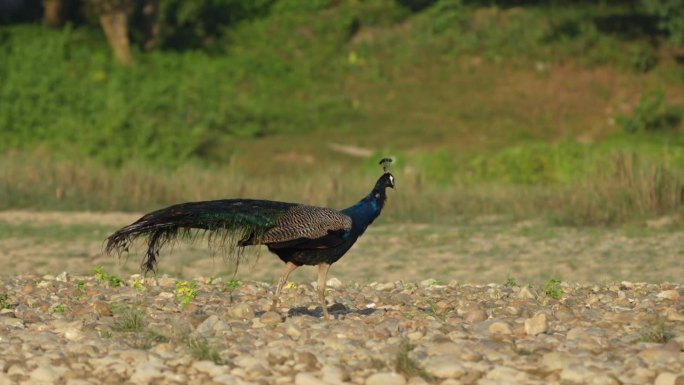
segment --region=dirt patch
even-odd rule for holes
[[[345,282],[401,281],[412,282],[433,278],[446,282],[454,281],[474,283],[506,282],[510,277],[520,283],[540,284],[553,277],[568,281],[605,283],[622,281],[677,282],[684,276],[684,267],[680,262],[684,252],[680,231],[664,228],[632,228],[620,229],[551,227],[540,222],[500,223],[489,221],[473,221],[469,224],[455,225],[407,224],[374,224],[351,250],[330,270],[330,277],[336,277]],[[138,244],[129,254],[119,258],[102,254],[103,242],[108,234],[138,218],[137,214],[111,213],[47,213],[1,212],[0,220],[9,231],[0,235],[0,260],[4,274],[57,274],[64,271],[80,274],[92,274],[94,267],[101,266],[111,273],[124,275],[138,273],[143,244]],[[235,266],[219,254],[214,256],[202,239],[194,243],[181,243],[162,251],[158,275],[168,274],[185,279],[208,275],[274,282],[280,273],[283,263],[264,248],[259,249],[235,272]],[[294,272],[291,280],[306,282],[315,281],[315,268],[304,267]]]

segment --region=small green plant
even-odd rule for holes
[[[562,298],[562,290],[560,285],[561,281],[558,279],[553,277],[546,281],[546,282],[543,286],[543,291],[547,297],[558,299]]]
[[[409,352],[413,350],[414,346],[406,339],[403,339],[400,344],[399,350],[396,355],[395,360],[395,371],[404,375],[408,378],[418,376],[427,381],[432,381],[432,376],[428,373],[419,365],[417,361],[409,357]]]
[[[58,304],[51,309],[51,313],[56,314],[64,314],[65,312],[65,308],[64,304]]]
[[[234,278],[233,278],[226,282],[225,282],[223,286],[222,291],[231,293],[235,290],[241,285],[240,281]]]
[[[77,288],[78,292],[82,295],[86,293],[86,282],[83,280],[79,280],[77,283]]]
[[[146,288],[144,286],[143,280],[139,278],[135,278],[132,283],[132,287],[140,291],[142,291]]]
[[[11,304],[9,301],[9,295],[6,293],[0,293],[0,309],[7,309],[11,308]]]
[[[180,297],[181,306],[187,306],[191,300],[195,298],[197,294],[197,283],[194,281],[190,282],[186,281],[175,281],[175,290],[176,294]]]
[[[112,308],[112,312],[118,313],[118,316],[112,328],[112,330],[120,332],[137,332],[144,329],[144,314],[142,311],[126,306],[118,307]]]
[[[670,130],[676,127],[683,118],[676,108],[669,106],[665,103],[665,92],[661,89],[654,89],[642,95],[639,102],[634,109],[631,115],[627,116],[618,116],[617,121],[626,133],[637,133],[652,132]]]
[[[431,315],[437,319],[441,321],[445,321],[447,317],[448,313],[448,311],[446,310],[440,313],[435,303],[429,300],[428,305],[428,310],[430,314]]]
[[[514,287],[518,287],[520,286],[516,280],[516,279],[512,277],[508,277],[505,283],[504,284],[505,287],[510,288]]]
[[[217,350],[211,346],[205,338],[194,338],[190,337],[192,338],[188,338],[186,343],[190,351],[191,356],[198,360],[208,360],[213,362],[218,365],[224,364]]]
[[[112,288],[116,288],[121,286],[123,282],[121,278],[115,275],[111,275],[104,272],[102,267],[99,266],[94,269],[95,274],[95,278],[102,283],[107,285]]]
[[[410,320],[412,320],[415,316],[416,315],[412,312],[407,312],[406,314],[405,312],[405,317]]]

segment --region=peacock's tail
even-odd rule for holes
[[[266,231],[275,226],[279,218],[296,204],[263,200],[232,199],[178,204],[146,214],[137,221],[119,230],[107,238],[105,250],[108,254],[116,252],[120,255],[128,251],[131,244],[136,238],[147,237],[147,249],[142,264],[142,269],[146,272],[155,271],[160,249],[169,243],[180,238],[193,238],[206,233],[211,247],[224,250],[239,263],[240,253],[243,246],[261,244]]]

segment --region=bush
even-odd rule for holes
[[[659,17],[659,24],[660,28],[668,32],[670,41],[674,44],[684,44],[684,0],[642,0],[644,7],[651,13]]]
[[[682,116],[680,111],[675,107],[665,105],[665,92],[661,89],[654,89],[642,95],[639,102],[630,116],[621,116],[616,119],[626,133],[638,133],[659,131],[672,130],[680,123]]]

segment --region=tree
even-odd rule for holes
[[[133,63],[133,59],[129,35],[129,19],[133,11],[133,0],[87,0],[86,4],[89,12],[97,17],[104,31],[115,58],[118,62],[125,65],[129,65]]]

